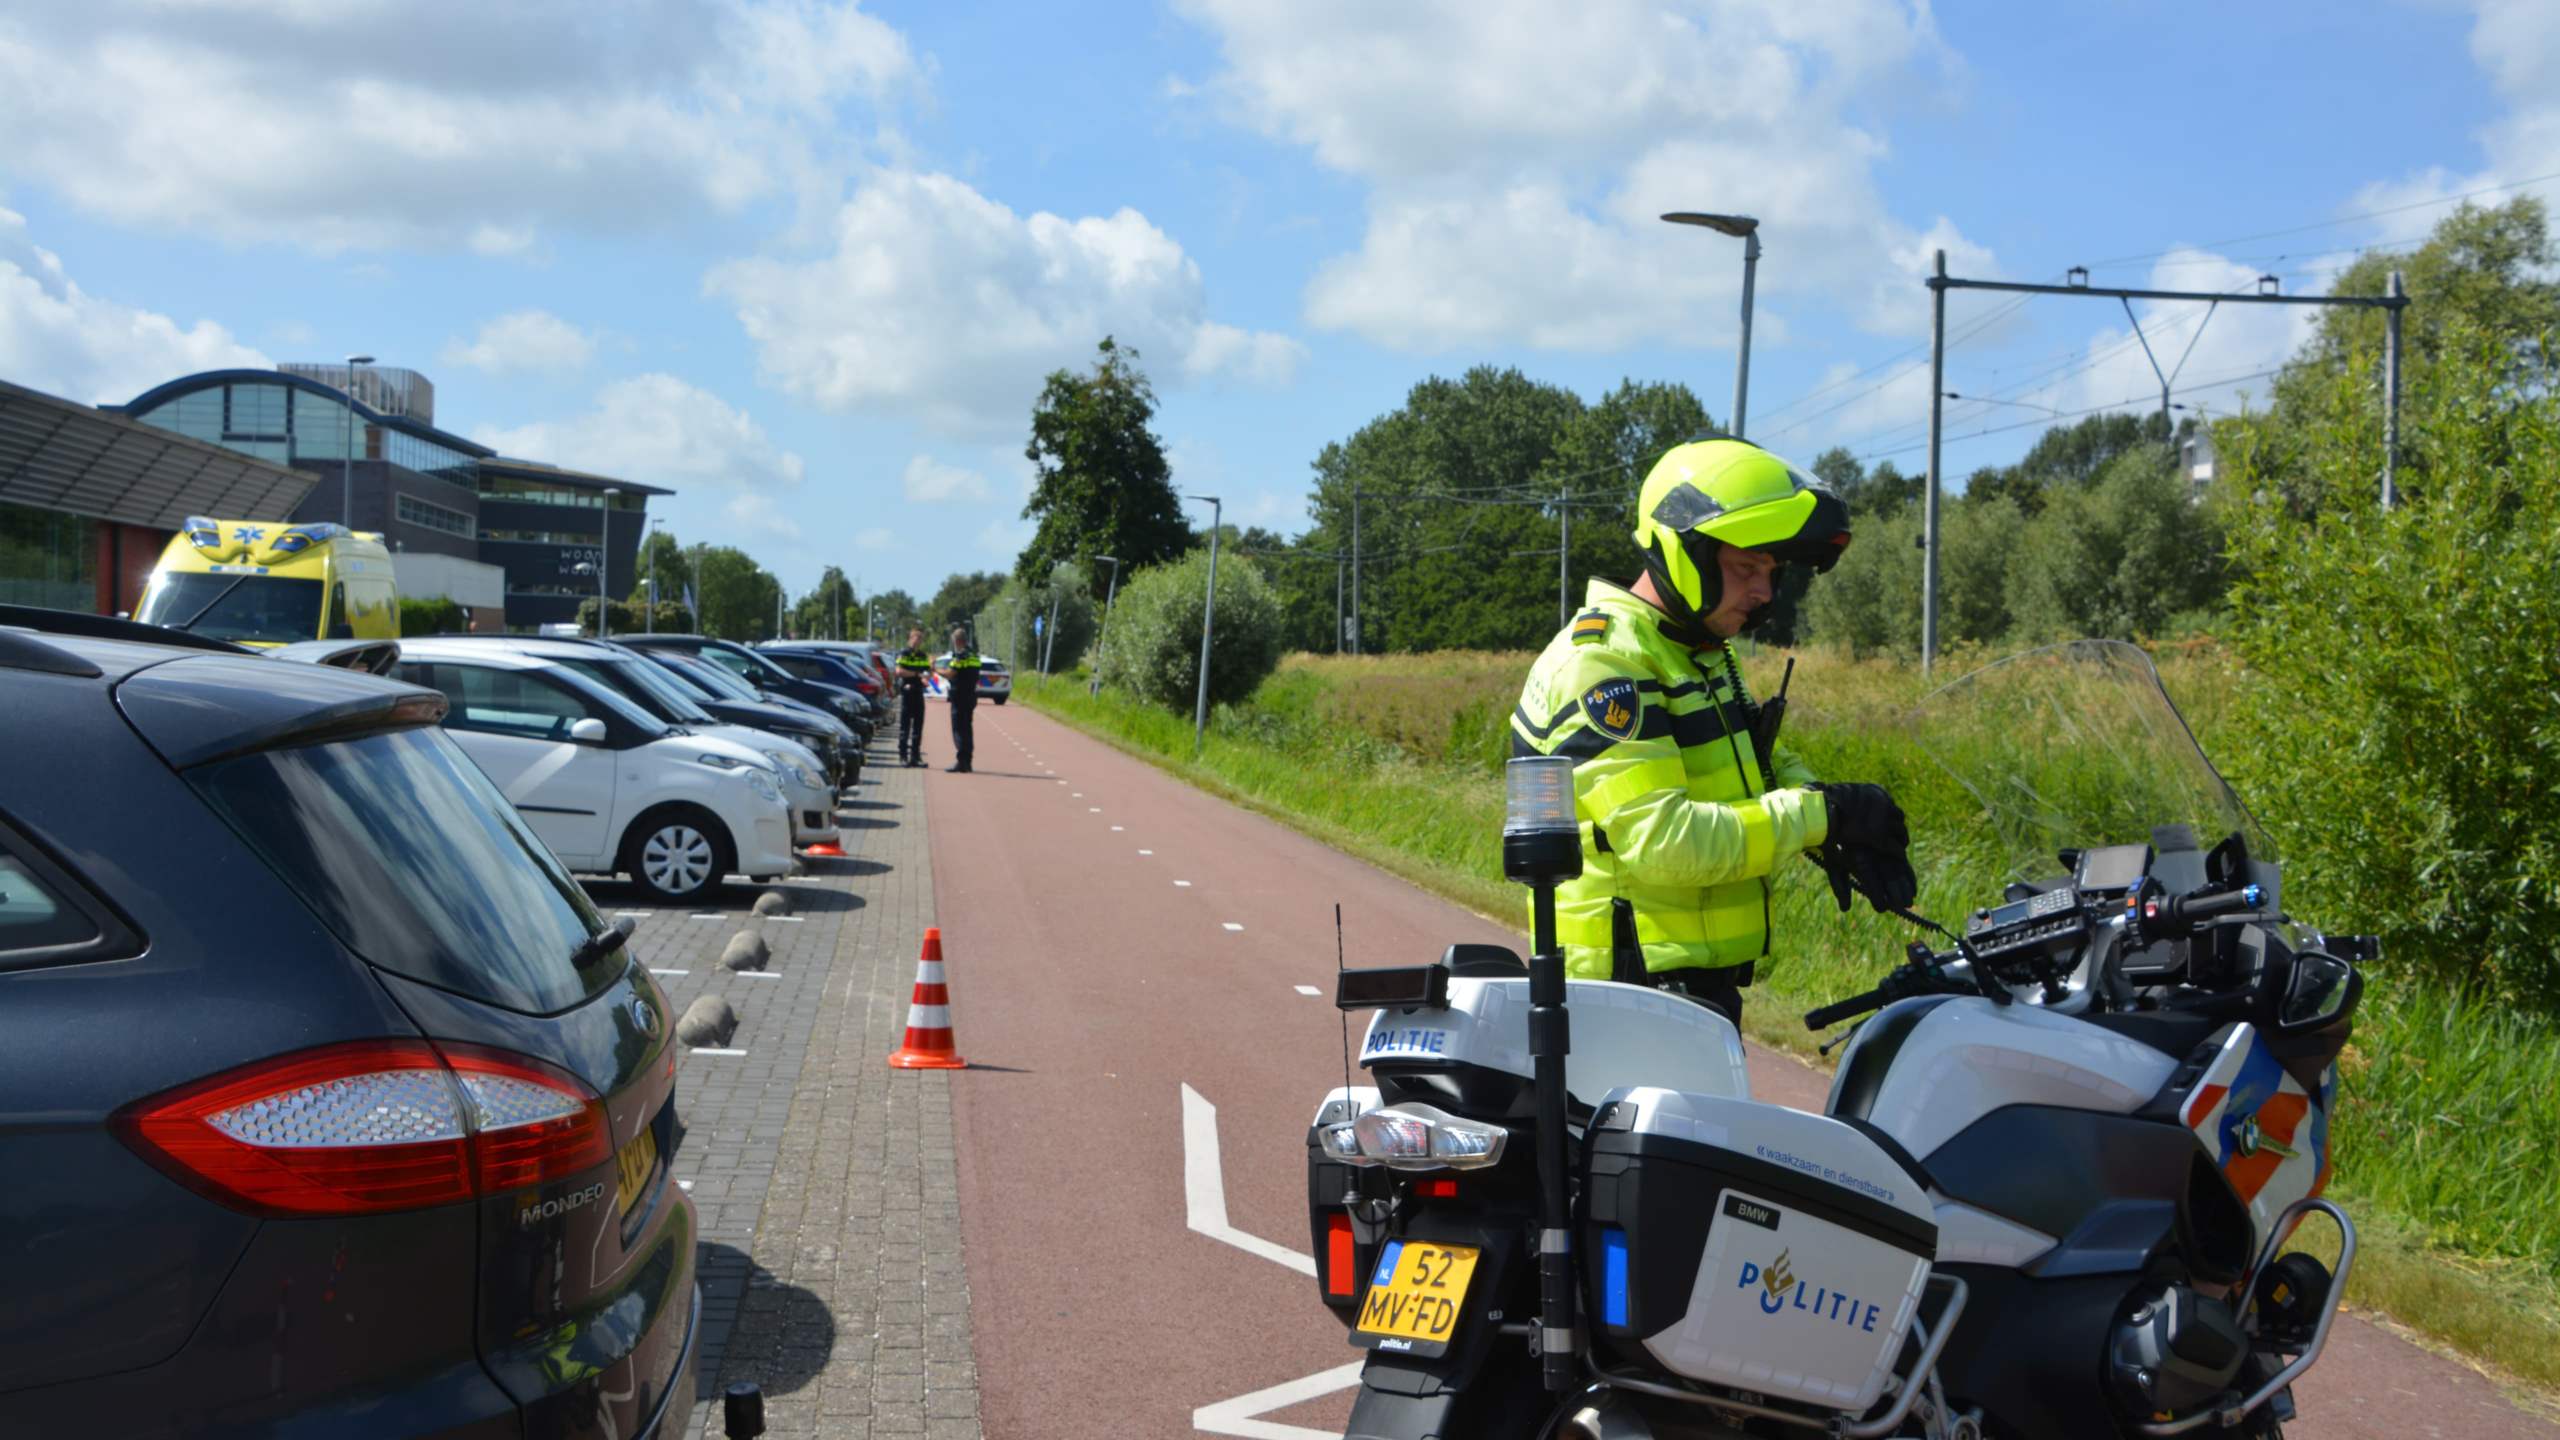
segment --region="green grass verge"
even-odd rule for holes
[[[2387,968],[2376,978],[2342,1069],[2335,1192],[2357,1217],[2365,1238],[2349,1303],[2388,1315],[2515,1383],[2543,1408],[2560,1405],[2560,1207],[2547,1198],[2560,1171],[2560,1036],[2547,1021],[2495,1014],[2397,984]],[[1022,702],[1217,795],[1280,821],[1524,934],[1523,892],[1499,879],[1500,759],[1508,750],[1503,726],[1530,656],[1450,654],[1406,657],[1292,657],[1246,705],[1218,708],[1196,759],[1190,720],[1065,677],[1017,690]],[[1915,748],[1901,720],[1927,686],[1908,666],[1800,654],[1788,738],[1819,774],[1887,784],[1911,817],[1924,912],[1952,916],[1998,892],[2003,863],[1973,800]],[[1783,952],[1751,989],[1745,1028],[1762,1044],[1813,1058],[1817,1039],[1801,1027],[1802,1011],[1868,987],[1898,959],[1909,928],[1860,908],[1843,916],[1810,865],[1788,865],[1777,878],[1774,917]],[[2204,645],[2160,654],[2164,679],[2209,748],[2235,680],[2222,653]],[[1755,689],[1775,685],[1774,656],[1746,662]]]

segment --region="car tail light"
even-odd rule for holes
[[[231,1208],[274,1217],[373,1214],[448,1204],[563,1178],[611,1157],[609,1131],[600,1099],[572,1077],[524,1057],[456,1045],[443,1054],[422,1040],[381,1040],[335,1045],[262,1061],[138,1101],[115,1114],[110,1124],[126,1144],[188,1186]]]

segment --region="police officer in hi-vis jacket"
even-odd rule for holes
[[[906,766],[923,766],[922,746],[926,695],[932,665],[921,628],[910,628],[905,649],[895,659],[899,691],[899,759]]]
[[[944,681],[956,761],[948,770],[953,773],[972,773],[973,725],[981,658],[975,651],[966,627],[952,630],[950,655],[937,669]]]
[[[1770,948],[1770,874],[1785,856],[1819,848],[1878,909],[1907,908],[1916,894],[1903,813],[1876,784],[1823,783],[1784,745],[1758,755],[1750,703],[1729,642],[1764,619],[1781,564],[1829,570],[1849,540],[1848,512],[1840,499],[1777,457],[1742,440],[1720,439],[1674,447],[1658,462],[1639,493],[1635,539],[1645,570],[1629,587],[1592,580],[1586,606],[1534,662],[1513,721],[1513,755],[1571,755],[1584,845],[1584,873],[1556,891],[1556,930],[1571,975],[1673,989],[1740,1020],[1743,989]]]

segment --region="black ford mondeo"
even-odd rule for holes
[[[439,726],[444,696],[365,674],[274,659],[113,622],[0,608],[0,1436],[612,1437],[680,1435],[692,1400],[698,1306],[692,1202],[667,1177],[677,1124],[665,997],[568,874]]]

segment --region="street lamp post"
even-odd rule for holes
[[[657,610],[660,600],[660,590],[657,573],[657,548],[652,543],[649,548],[649,565],[648,588],[649,594],[648,629],[653,633],[657,620]],[[653,517],[649,522],[648,535],[644,537],[644,544],[664,524],[663,517]]]
[[[356,379],[357,366],[374,364],[375,357],[368,355],[349,355],[347,359],[349,371],[346,418],[346,448],[342,468],[342,521],[349,533],[354,531],[352,504],[352,472],[355,456],[354,426],[357,384]]]
[[[1660,216],[1666,222],[1701,226],[1745,240],[1743,281],[1741,293],[1739,343],[1734,396],[1727,433],[1737,439],[1744,438],[1756,263],[1762,251],[1757,235],[1758,221],[1755,217],[1691,212],[1672,212]]]
[[[1094,673],[1089,689],[1090,694],[1098,696],[1100,685],[1100,668],[1107,649],[1108,622],[1116,595],[1117,572],[1120,561],[1117,556],[1097,555],[1095,559],[1109,563],[1112,568],[1106,596],[1106,609],[1097,639]]]
[[[604,505],[601,526],[602,543],[598,562],[599,638],[610,639],[610,590],[609,586],[612,500],[621,493],[617,486],[603,488]]]
[[[1210,554],[1203,622],[1203,634],[1195,716],[1195,760],[1201,751],[1205,728],[1219,535],[1223,505],[1219,498],[1193,495],[1183,498],[1213,505]]]

